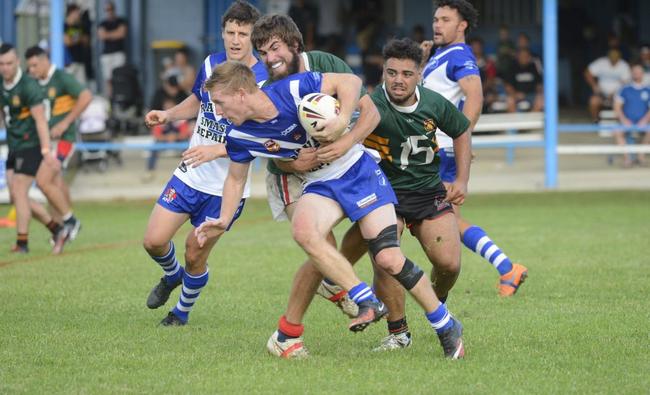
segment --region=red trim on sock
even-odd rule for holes
[[[278,326],[279,330],[288,336],[293,337],[298,337],[302,335],[304,331],[304,325],[300,324],[293,324],[287,321],[285,316],[283,315],[278,322]]]

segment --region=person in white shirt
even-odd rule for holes
[[[589,64],[584,74],[585,79],[592,89],[592,94],[589,101],[589,110],[593,121],[598,123],[600,110],[604,107],[612,107],[614,95],[621,89],[624,84],[630,81],[631,75],[630,68],[627,62],[621,58],[621,51],[615,48],[611,48],[608,52],[607,56],[599,58]]]

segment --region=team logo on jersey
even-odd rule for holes
[[[16,107],[20,106],[21,102],[20,97],[16,95],[14,95],[12,99],[12,104],[15,108]]]
[[[279,151],[281,147],[280,146],[276,141],[272,140],[267,140],[264,144],[265,148],[270,152],[275,152]]]
[[[177,196],[176,190],[172,187],[168,187],[163,194],[162,199],[165,202],[169,204],[170,203],[174,200]]]
[[[647,101],[649,99],[649,95],[647,91],[643,91],[641,94],[641,99],[645,101]]]
[[[302,137],[301,133],[299,132],[297,132],[293,134],[293,138],[295,141],[299,141]]]
[[[436,129],[436,125],[433,119],[425,119],[423,123],[424,128],[426,132],[431,132],[435,130]]]
[[[51,99],[52,98],[56,97],[56,88],[54,87],[50,87],[48,90],[48,95]]]

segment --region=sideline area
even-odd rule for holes
[[[122,151],[122,166],[110,160],[107,170],[102,173],[91,164],[84,165],[76,171],[71,188],[73,199],[78,200],[147,199],[157,198],[180,160],[180,156],[173,153],[163,153],[159,159],[156,170],[148,177],[146,173],[146,153],[138,151]],[[498,148],[475,149],[475,158],[470,179],[470,193],[528,192],[545,191],[544,182],[544,151],[539,148],[521,148],[515,150],[513,165],[507,164],[506,149]],[[613,164],[609,164],[607,155],[564,155],[559,158],[558,191],[582,190],[650,189],[650,168],[636,167],[624,170],[620,165],[620,159],[615,156]],[[257,197],[266,197],[264,181],[264,164],[256,163],[253,173],[252,196]],[[586,141],[584,136],[566,136],[570,140]],[[592,137],[588,139],[605,143],[602,138]]]

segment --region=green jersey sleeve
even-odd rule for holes
[[[470,127],[470,122],[464,114],[452,103],[436,92],[421,86],[419,87],[424,104],[434,109],[433,114],[432,114],[440,130],[441,130],[452,138],[456,138],[464,133]]]
[[[44,100],[46,99],[42,90],[42,89],[36,80],[24,76],[25,80],[23,90],[21,95],[24,102],[28,107],[33,107],[40,104],[43,104]]]
[[[70,74],[66,72],[62,72],[61,77],[62,82],[64,87],[64,91],[71,95],[72,97],[77,98],[84,89],[84,87]]]

